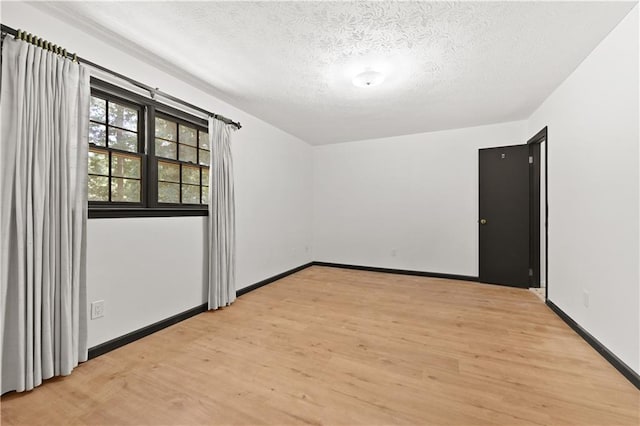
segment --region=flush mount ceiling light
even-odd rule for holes
[[[355,86],[360,87],[368,87],[375,86],[380,84],[384,81],[385,77],[383,73],[368,69],[354,77],[352,81]]]

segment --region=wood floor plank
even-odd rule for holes
[[[198,315],[79,366],[71,376],[53,379],[31,392],[6,395],[0,400],[2,424],[183,425],[298,425],[640,425],[640,393],[534,295],[525,290],[444,279],[376,273],[314,266],[240,297],[232,307]]]

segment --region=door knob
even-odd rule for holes
[[[481,225],[485,225],[487,222],[487,220],[485,219],[480,219],[480,223]]]

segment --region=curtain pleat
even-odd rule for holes
[[[211,117],[209,123],[209,130],[210,144],[212,151],[212,163],[210,168],[209,205],[208,227],[209,233],[209,309],[216,309],[230,304],[236,299],[235,290],[235,203],[233,175],[233,165],[231,149],[231,132],[235,128]]]
[[[3,43],[2,58],[0,172],[0,243],[2,251],[0,258],[0,372],[2,393],[12,390],[21,391],[29,390],[56,375],[69,375],[78,362],[87,360],[86,240],[87,196],[87,149],[90,93],[88,72],[85,67],[25,42],[8,38]]]

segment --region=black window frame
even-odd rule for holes
[[[98,89],[91,89],[91,96],[97,97],[106,101],[106,118],[108,115],[108,103],[113,102],[134,109],[138,110],[137,131],[137,151],[135,152],[109,147],[108,139],[110,127],[120,128],[119,127],[108,124],[108,117],[104,123],[101,123],[90,120],[90,123],[102,124],[106,126],[105,139],[105,146],[102,146],[89,143],[89,150],[104,151],[108,153],[108,176],[109,182],[108,187],[109,197],[111,200],[112,158],[113,153],[125,155],[133,155],[139,158],[141,163],[140,174],[140,201],[136,203],[134,202],[95,201],[89,201],[89,208],[134,208],[140,209],[145,207],[146,177],[146,167],[147,161],[144,149],[145,141],[144,108],[136,103],[120,97],[106,93]]]
[[[173,110],[173,114],[164,106],[156,109],[153,119],[153,138],[149,138],[150,140],[149,144],[153,146],[154,155],[151,161],[155,164],[151,165],[155,170],[155,177],[154,182],[160,183],[160,181],[157,175],[158,165],[159,161],[180,165],[180,194],[181,204],[169,203],[162,203],[158,201],[157,186],[150,193],[153,197],[155,203],[155,207],[164,207],[181,206],[185,208],[201,208],[204,204],[182,204],[182,185],[191,185],[182,183],[182,170],[183,166],[198,167],[200,170],[198,187],[200,192],[200,199],[202,199],[201,191],[203,178],[202,169],[211,167],[211,154],[210,155],[210,163],[206,165],[200,163],[200,133],[204,132],[208,134],[208,127],[192,120],[176,117],[176,110]],[[176,134],[176,159],[157,156],[155,154],[155,140],[160,138],[155,137],[155,118],[157,117],[177,123]],[[185,145],[180,142],[180,126],[192,128],[196,129],[196,163],[180,160],[180,145]],[[211,149],[206,150],[211,153]]]
[[[158,203],[157,199],[158,183],[158,161],[176,161],[155,156],[155,119],[156,115],[178,122],[208,133],[208,121],[145,96],[125,89],[91,76],[91,95],[118,103],[129,107],[133,107],[139,110],[138,124],[138,151],[135,153],[108,147],[94,146],[87,141],[89,148],[109,151],[109,174],[111,174],[111,151],[126,154],[132,154],[141,157],[141,203],[94,201],[88,202],[88,215],[89,219],[98,218],[158,217],[199,216],[208,216],[208,206],[201,204],[182,204]],[[204,165],[189,163],[199,167],[210,167],[213,159],[210,154],[210,165]],[[199,158],[199,147],[196,147],[198,162]],[[202,183],[202,173],[200,173],[200,188]]]

